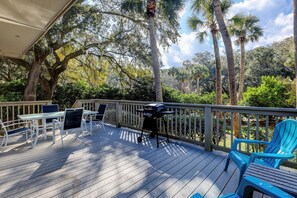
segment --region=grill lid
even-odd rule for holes
[[[167,110],[166,109],[165,105],[161,103],[153,103],[151,104],[145,105],[144,107],[144,111],[147,112],[154,113],[155,111],[155,113],[163,111]]]

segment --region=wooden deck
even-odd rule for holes
[[[52,145],[50,134],[46,141],[41,137],[35,149],[30,149],[28,144],[0,154],[0,197],[117,197],[188,197],[197,191],[206,197],[214,197],[235,191],[238,183],[238,172],[234,164],[230,164],[228,172],[223,171],[227,154],[219,151],[205,152],[204,148],[174,141],[168,144],[164,142],[160,143],[160,148],[156,148],[156,140],[152,139],[138,144],[137,139],[139,133],[128,129],[120,129],[106,126],[106,133],[101,129],[92,136],[84,136],[84,142],[76,140],[70,135],[66,138],[62,149],[58,135],[56,144]]]

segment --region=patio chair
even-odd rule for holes
[[[2,136],[3,137],[0,147],[5,146],[7,146],[8,140],[9,142],[9,137],[16,136],[22,134],[26,134],[26,141],[28,141],[28,133],[30,133],[30,138],[32,139],[34,133],[32,129],[30,127],[28,122],[22,120],[18,120],[2,122],[1,118],[0,120],[1,128],[0,136]]]
[[[252,197],[254,191],[257,191],[266,195],[277,198],[289,198],[293,197],[280,189],[276,187],[265,181],[264,181],[252,176],[245,176],[242,180],[236,193],[229,194],[219,197],[222,198],[235,198]],[[193,195],[192,194],[191,198],[202,198],[202,197],[199,193],[197,193]]]
[[[42,105],[42,113],[46,113],[57,112],[59,111],[59,107],[58,104],[50,104],[46,105]],[[45,138],[46,136],[46,131],[48,128],[51,129],[53,128],[53,120],[55,119],[59,119],[57,118],[50,118],[43,120],[43,125],[45,133]]]
[[[286,160],[294,158],[294,152],[297,146],[297,121],[292,119],[288,119],[276,125],[273,136],[270,142],[267,142],[259,140],[235,139],[231,151],[228,156],[226,164],[224,170],[227,171],[230,159],[236,164],[240,171],[240,176],[239,181],[241,180],[244,173],[250,163],[255,163],[274,168],[279,168],[280,164]],[[263,144],[267,145],[263,153],[259,153],[257,152],[253,153],[249,156],[237,151],[237,145],[240,143],[244,143]]]
[[[63,148],[63,138],[68,135],[68,132],[76,132],[76,138],[78,138],[80,134],[82,134],[84,129],[83,122],[82,123],[83,112],[83,108],[69,108],[71,109],[66,109],[65,112],[63,122],[60,121],[56,119],[54,119],[54,123],[53,130],[56,130],[56,126],[58,126],[59,129],[60,127],[60,131],[62,146]]]
[[[92,122],[96,124],[97,127],[103,127],[103,130],[106,131],[105,128],[105,124],[104,124],[106,113],[108,106],[108,104],[100,104],[98,108],[98,113],[94,116],[96,117],[92,119]],[[86,119],[86,123],[90,123],[90,120],[88,119]]]

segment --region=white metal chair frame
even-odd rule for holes
[[[56,119],[53,120],[53,130],[55,130],[58,128],[56,127],[57,125],[59,129],[60,127],[60,132],[62,145],[63,148],[63,138],[67,136],[68,134],[68,132],[76,132],[76,139],[78,138],[80,134],[83,134],[85,126],[84,127],[83,118],[83,108],[68,108],[70,109],[65,109],[65,111],[64,118],[62,122]],[[67,129],[67,123],[69,119],[66,117],[71,115],[67,113],[70,112],[81,111],[79,112],[80,120],[77,122],[81,122],[79,124],[74,126],[69,126]],[[66,125],[66,129],[65,127]]]
[[[9,140],[9,137],[16,136],[25,133],[26,135],[26,142],[28,142],[28,133],[30,133],[30,139],[32,139],[34,134],[34,132],[31,128],[30,124],[27,121],[19,120],[8,121],[4,122],[0,119],[0,123],[1,127],[3,130],[3,139],[0,146],[1,147],[4,145],[6,147]],[[33,142],[32,140],[31,145]]]
[[[105,119],[108,106],[108,104],[100,104],[97,110],[98,110],[98,113],[96,114],[94,119],[93,120],[94,123],[97,122],[96,126],[103,127],[103,130],[106,131],[105,128]],[[102,119],[96,119],[96,117],[99,117],[97,116],[102,116]],[[99,108],[103,106],[104,106],[106,107],[103,110]],[[104,112],[99,112],[102,111]]]
[[[42,113],[46,113],[57,112],[59,111],[59,107],[58,104],[50,104],[46,105],[42,105]],[[52,129],[53,131],[53,126],[54,118],[50,119],[53,121],[49,122],[47,120],[49,119],[43,119],[42,122],[42,129],[44,132],[45,140],[47,137],[47,129]],[[57,118],[55,118],[59,120],[61,119]]]

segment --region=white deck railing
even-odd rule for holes
[[[164,103],[168,109],[174,111],[174,114],[166,117],[167,122],[166,127],[171,138],[178,139],[198,145],[204,146],[206,150],[210,151],[214,149],[226,151],[230,151],[235,135],[235,131],[232,126],[238,123],[238,137],[250,139],[257,139],[269,141],[271,139],[275,125],[282,120],[288,118],[297,119],[297,109],[279,108],[261,108],[255,107],[233,106],[201,105],[174,103]],[[108,104],[108,109],[105,121],[108,123],[113,124],[119,127],[127,127],[141,130],[143,117],[141,113],[135,111],[141,108],[145,105],[153,102],[136,101],[108,100],[94,99],[92,100],[79,100],[75,102],[75,106],[83,107],[88,110],[96,110],[95,107],[102,103]],[[18,102],[0,102],[0,119],[4,121],[17,119],[17,115],[32,113],[37,113],[41,112],[41,106],[45,104],[51,104],[53,101],[22,101]],[[258,149],[263,149],[263,147],[255,147],[252,145],[243,146],[239,150],[249,153]],[[297,157],[296,157],[287,164],[297,166]],[[163,125],[159,121],[159,127],[162,134],[166,131]],[[238,122],[233,116],[237,114]]]
[[[238,137],[249,139],[258,139],[268,141],[271,139],[275,125],[279,122],[285,119],[290,118],[296,119],[297,115],[297,109],[281,108],[274,108],[234,106],[201,105],[177,103],[164,103],[168,109],[176,112],[172,115],[167,116],[167,129],[170,137],[192,143],[198,145],[204,146],[206,150],[210,151],[214,149],[226,151],[230,151],[233,141],[236,138],[235,133],[236,130]],[[95,110],[96,103],[99,104],[101,103],[108,104],[108,108],[106,122],[120,127],[122,126],[141,130],[142,126],[142,114],[136,111],[145,105],[153,102],[112,100],[93,99],[91,100],[79,100],[75,102],[77,106],[90,110]],[[248,145],[241,145],[240,150],[249,153],[259,149],[263,151],[263,147]],[[296,167],[297,161],[297,156],[287,164]],[[164,133],[164,129],[163,124],[159,123],[160,131]],[[231,127],[237,124],[238,130]],[[233,118],[237,116],[238,120]]]
[[[50,100],[47,100],[43,101],[27,101],[7,102],[0,102],[0,119],[3,121],[11,121],[19,119],[17,117],[18,115],[36,113],[40,113],[41,111],[41,106],[46,104],[50,104],[53,102]]]

